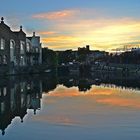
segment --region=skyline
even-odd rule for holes
[[[140,17],[139,13],[140,1],[138,0],[126,0],[122,1],[120,0],[116,1],[110,0],[102,0],[102,2],[95,0],[82,1],[78,0],[75,1],[73,0],[66,2],[63,0],[57,0],[57,4],[55,0],[48,1],[42,0],[35,2],[32,0],[28,1],[28,3],[21,2],[17,0],[10,2],[7,0],[1,0],[2,6],[0,10],[0,16],[5,18],[5,22],[10,26],[12,30],[19,30],[19,26],[23,24],[23,30],[29,35],[31,35],[33,31],[36,31],[38,35],[40,35],[44,47],[48,47],[48,48],[56,50],[77,49],[77,47],[81,47],[86,45],[90,45],[92,50],[93,49],[105,50],[109,51],[113,49],[122,47],[125,44],[140,44]]]

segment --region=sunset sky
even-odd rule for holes
[[[23,28],[29,36],[35,30],[39,36],[40,35],[44,47],[56,50],[77,49],[77,47],[81,47],[87,44],[91,46],[91,49],[105,50],[109,51],[115,48],[120,48],[124,46],[124,44],[140,44],[140,0],[85,0],[37,0],[39,1],[31,0],[26,0],[22,1],[18,0],[1,0],[0,16],[5,18],[5,22],[9,24],[12,30],[19,30],[19,26],[23,24]]]

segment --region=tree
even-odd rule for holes
[[[47,48],[43,48],[42,51],[42,60],[44,65],[49,65],[47,66],[54,67],[55,66],[56,68],[57,64],[57,56],[56,52]]]

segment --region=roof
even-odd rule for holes
[[[32,37],[25,37],[28,38],[30,40],[32,40]]]

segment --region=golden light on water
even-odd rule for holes
[[[129,90],[126,89],[124,90],[120,88],[114,88],[93,86],[89,91],[85,92],[79,92],[77,88],[76,87],[72,88],[69,89],[63,86],[59,86],[59,87],[55,89],[55,91],[50,92],[47,99],[53,100],[52,104],[55,103],[55,100],[63,99],[67,98],[71,98],[77,100],[77,98],[87,100],[89,100],[89,103],[93,102],[95,103],[96,101],[96,105],[99,104],[103,104],[115,106],[121,107],[125,107],[140,108],[140,104],[139,97],[140,99],[139,91],[134,91],[129,89]],[[77,97],[76,99],[74,98]],[[44,96],[46,96],[45,94]],[[84,106],[86,106],[85,104]],[[88,108],[87,106],[86,108]]]

